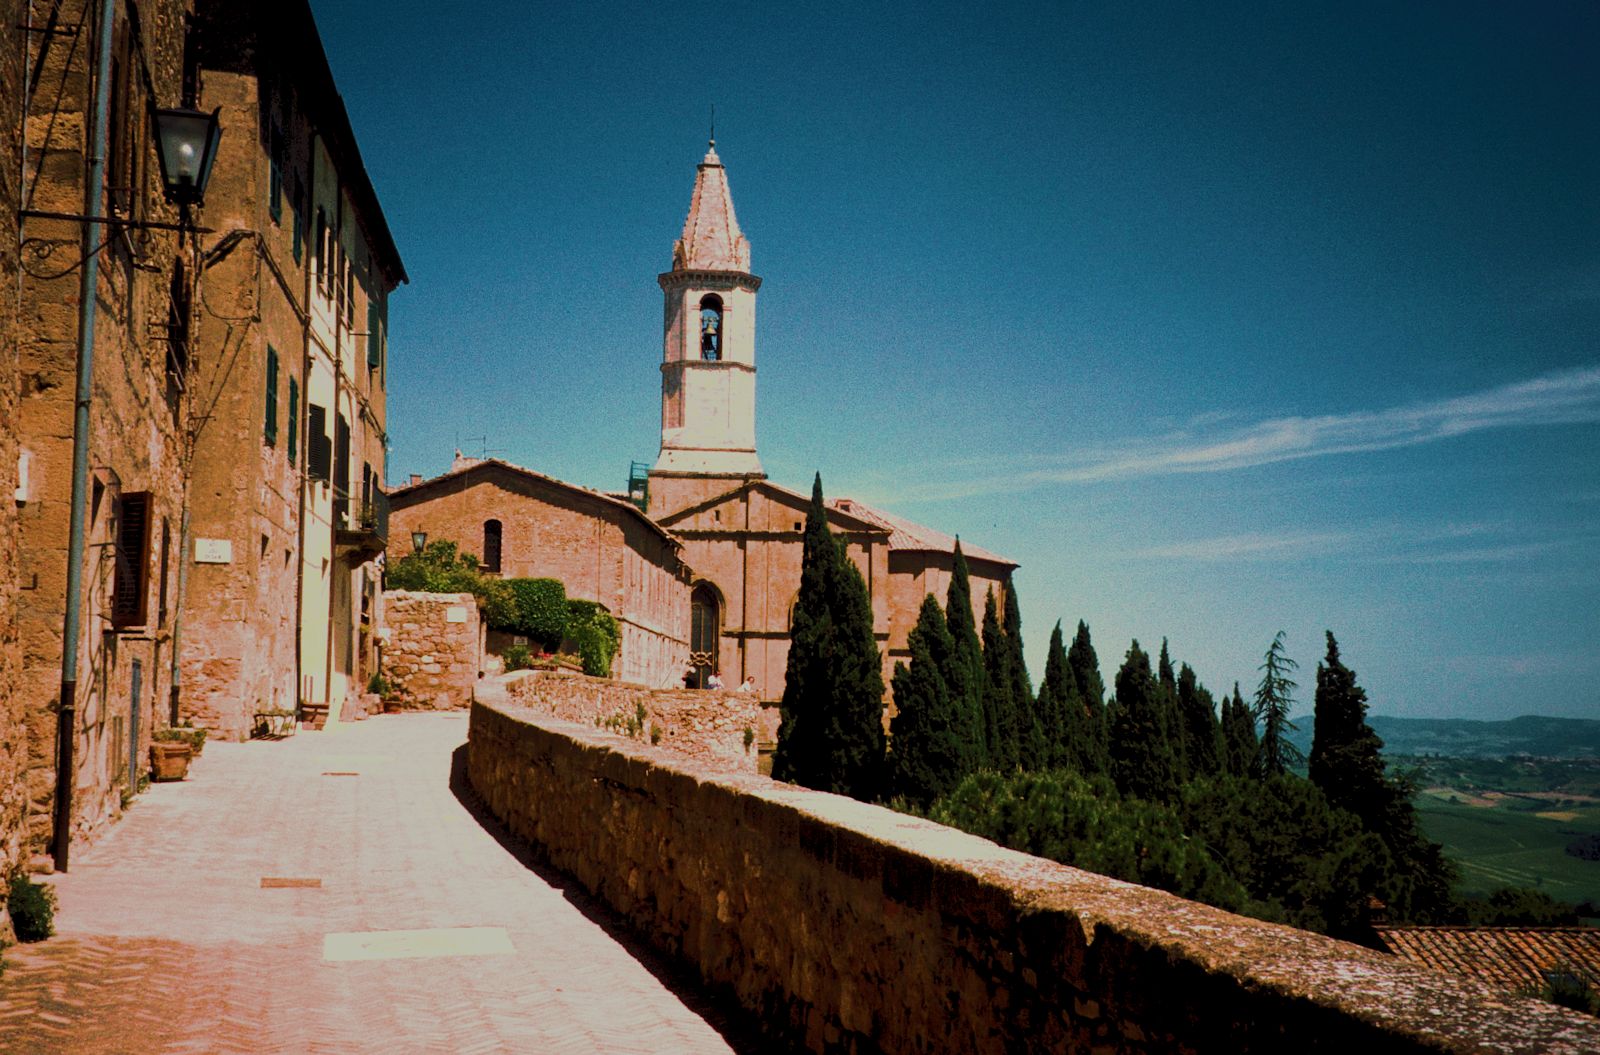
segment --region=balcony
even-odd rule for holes
[[[389,514],[389,501],[386,494],[375,490],[371,501],[352,506],[348,496],[337,495],[334,502],[335,542],[338,555],[352,566],[357,566],[371,560],[383,552],[387,545]]]

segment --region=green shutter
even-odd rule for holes
[[[376,369],[380,362],[381,332],[381,318],[380,303],[376,297],[370,297],[368,304],[367,323],[368,327],[367,344],[367,362],[370,369]]]
[[[270,446],[275,445],[277,436],[277,412],[278,356],[276,350],[269,345],[267,352],[265,423],[265,442]]]
[[[288,383],[288,419],[287,456],[290,467],[296,466],[299,416],[299,390],[297,378],[290,376]]]

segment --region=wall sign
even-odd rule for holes
[[[232,562],[232,553],[231,540],[223,539],[217,539],[195,538],[195,562],[202,564],[228,564]]]

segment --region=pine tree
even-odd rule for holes
[[[968,771],[969,753],[964,718],[957,710],[943,673],[955,646],[937,599],[930,594],[924,598],[917,623],[908,636],[911,664],[896,663],[892,684],[897,712],[891,723],[892,738],[889,764],[895,791],[920,807],[949,792]]]
[[[1110,741],[1111,776],[1123,794],[1158,802],[1172,801],[1177,789],[1171,750],[1161,722],[1160,687],[1152,674],[1148,655],[1142,651],[1135,639],[1115,680],[1115,700]]]
[[[982,628],[982,646],[984,669],[983,697],[986,737],[989,746],[990,766],[1002,772],[1010,772],[1017,768],[1019,761],[1018,726],[1014,674],[1008,647],[1000,622],[993,590],[987,593]]]
[[[1299,665],[1285,654],[1283,642],[1286,633],[1280,629],[1269,647],[1260,666],[1263,676],[1255,695],[1255,717],[1261,724],[1261,735],[1256,760],[1258,773],[1265,776],[1286,774],[1292,765],[1303,760],[1302,754],[1288,738],[1288,733],[1297,728],[1288,718],[1293,701],[1292,693],[1298,684],[1288,676]]]
[[[828,528],[819,473],[816,479],[805,528],[801,585],[793,618],[779,739],[773,767],[774,778],[868,800],[878,793],[885,755],[881,658],[876,645],[870,600],[858,569],[845,555]]]
[[[1109,723],[1105,700],[1105,688],[1099,669],[1097,655],[1091,641],[1090,631],[1085,622],[1080,619],[1072,644],[1067,653],[1067,664],[1073,675],[1079,697],[1088,714],[1087,735],[1082,754],[1086,773],[1109,773]]]
[[[946,597],[945,616],[953,645],[944,673],[950,693],[963,722],[968,740],[968,766],[970,772],[990,765],[983,699],[984,667],[982,649],[974,623],[968,566],[958,539],[955,544],[952,574]]]
[[[1221,771],[1223,750],[1221,729],[1210,693],[1198,683],[1195,671],[1185,662],[1178,676],[1177,691],[1181,715],[1187,767],[1190,778],[1214,775]]]
[[[1061,627],[1059,620],[1051,635],[1043,678],[1039,688],[1037,709],[1044,735],[1046,768],[1070,768],[1082,773],[1100,772],[1093,760],[1095,747],[1087,709],[1078,694],[1075,680],[1068,664]]]
[[[1227,771],[1234,776],[1250,776],[1256,771],[1255,759],[1259,748],[1254,719],[1241,694],[1239,684],[1235,682],[1232,697],[1224,702],[1223,728],[1224,748]]]

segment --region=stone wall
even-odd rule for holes
[[[469,781],[492,812],[545,859],[623,915],[658,948],[695,966],[708,983],[732,995],[781,1040],[800,1042],[813,1051],[954,1053],[1042,1051],[1143,1052],[1589,1052],[1600,1050],[1600,1021],[1530,999],[1519,998],[1308,932],[1249,920],[1162,893],[1034,858],[941,826],[848,799],[712,769],[661,750],[501,703],[472,708],[468,756]]]
[[[512,703],[539,714],[622,733],[722,770],[753,773],[759,770],[762,746],[775,742],[779,713],[775,708],[763,708],[754,696],[731,691],[661,690],[561,672],[531,671],[513,673],[504,679]]]
[[[483,656],[481,623],[476,600],[471,594],[436,594],[406,591],[385,591],[383,601],[390,639],[383,652],[383,673],[394,691],[404,698],[406,706],[421,709],[456,709],[468,706],[473,699]]]
[[[21,857],[27,802],[23,777],[27,755],[26,728],[22,696],[17,690],[20,659],[16,622],[17,560],[17,529],[15,495],[18,485],[18,449],[15,430],[18,375],[14,348],[17,269],[17,215],[21,178],[18,148],[21,91],[24,63],[22,32],[14,28],[23,22],[22,0],[0,0],[0,66],[0,875],[4,875]]]

